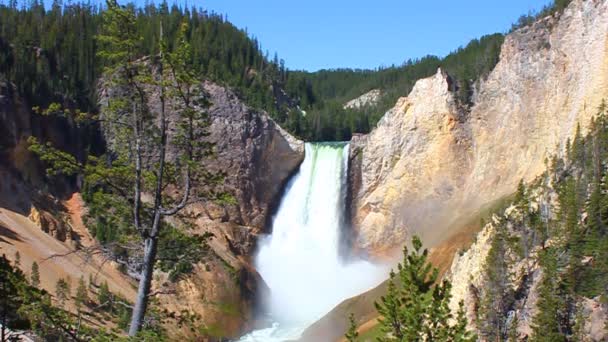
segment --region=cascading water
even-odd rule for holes
[[[273,233],[261,241],[259,252],[256,258],[256,267],[270,289],[270,296],[267,300],[270,318],[275,322],[272,327],[255,331],[243,337],[240,341],[283,341],[298,338],[305,328],[321,317],[343,300],[367,290],[378,284],[386,274],[385,269],[362,260],[350,260],[346,262],[339,254],[341,232],[344,222],[348,164],[348,143],[306,143],[305,158],[297,174],[290,180],[273,223]]]

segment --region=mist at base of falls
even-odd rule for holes
[[[348,162],[348,143],[306,143],[305,158],[297,174],[289,181],[273,223],[272,234],[262,239],[255,261],[256,268],[270,289],[270,295],[266,300],[269,318],[275,322],[271,327],[255,331],[243,337],[240,341],[281,341],[298,338],[304,329],[327,313],[342,301],[374,287],[386,277],[386,268],[363,260],[351,258],[345,260],[339,252],[345,229]]]

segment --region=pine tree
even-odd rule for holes
[[[494,341],[503,340],[506,326],[506,316],[507,309],[513,298],[513,291],[508,283],[511,272],[510,267],[511,262],[508,249],[508,243],[510,235],[506,227],[506,223],[501,221],[496,225],[489,252],[485,261],[484,270],[486,278],[486,283],[483,289],[480,302],[479,317],[479,328],[481,336],[488,340]]]
[[[515,193],[515,203],[519,208],[523,205],[527,204],[526,191],[526,184],[525,184],[523,179],[520,179],[518,184],[517,185],[517,190]]]
[[[379,301],[375,302],[375,306],[380,316],[379,321],[381,329],[385,336],[378,339],[381,342],[399,341],[404,340],[405,336],[401,310],[402,306],[398,289],[395,284],[395,280],[396,276],[393,270],[391,271],[389,280],[387,294],[381,297]]]
[[[584,309],[581,303],[577,307],[574,319],[575,323],[573,328],[573,332],[571,338],[572,341],[585,342],[589,340],[585,334],[585,330],[586,318],[584,314]]]
[[[383,336],[379,337],[379,341],[474,341],[476,337],[466,331],[467,324],[462,305],[455,325],[450,325],[452,315],[448,306],[451,296],[451,283],[446,280],[437,285],[438,271],[428,261],[428,249],[422,250],[422,242],[416,235],[412,240],[413,251],[409,252],[406,246],[404,250],[404,259],[398,266],[398,273],[391,272],[386,295],[381,297],[375,304],[380,316],[379,320]]]
[[[87,288],[83,276],[79,280],[75,298],[75,304],[77,312],[77,323],[76,334],[79,334],[81,326],[82,318],[82,310],[84,306],[87,306],[89,301]]]
[[[585,160],[585,145],[581,131],[581,127],[579,122],[576,127],[575,135],[574,139],[572,143],[571,149],[572,157],[571,162],[579,164],[584,164]]]
[[[16,251],[15,254],[14,267],[19,268],[20,268],[21,258],[19,251]]]
[[[449,302],[451,298],[451,283],[445,279],[441,284],[434,285],[432,293],[432,299],[426,314],[425,335],[425,339],[430,341],[435,340],[441,341],[450,340],[454,333],[454,327],[450,326],[449,323],[452,319],[452,315],[449,308]]]
[[[76,292],[75,299],[75,304],[78,312],[80,313],[81,310],[83,306],[86,306],[89,301],[88,293],[86,284],[83,277],[81,276],[79,280],[78,285]]]
[[[70,297],[70,293],[71,291],[69,281],[62,278],[61,278],[57,281],[56,285],[56,289],[55,291],[57,302],[60,307],[64,307],[65,303]]]
[[[453,337],[452,342],[472,342],[477,340],[477,336],[472,332],[468,330],[468,322],[466,316],[466,312],[464,306],[464,301],[459,301],[459,307],[457,312],[456,321],[455,325],[453,327],[453,331],[452,335]]]
[[[556,253],[555,249],[546,249],[541,258],[541,263],[543,272],[541,281],[538,288],[539,298],[537,303],[538,311],[533,320],[532,326],[533,332],[530,340],[536,342],[565,341],[566,337],[563,333],[560,324],[564,319],[565,311],[565,305],[562,294],[560,294],[560,289],[558,269]]]
[[[515,312],[511,321],[509,324],[508,341],[511,342],[517,342],[520,340],[518,328],[519,324],[519,321],[517,313]]]
[[[114,0],[109,0],[103,14],[103,31],[97,38],[101,46],[97,53],[106,64],[107,83],[125,90],[114,98],[103,111],[104,122],[115,131],[116,143],[113,148],[115,156],[110,163],[90,155],[85,166],[78,162],[74,157],[47,144],[40,143],[34,138],[29,139],[30,148],[49,164],[51,172],[68,174],[83,173],[86,181],[95,184],[103,183],[107,187],[114,190],[114,194],[106,196],[110,201],[119,202],[119,207],[132,203],[133,211],[125,210],[122,216],[132,218],[128,228],[137,233],[142,242],[143,258],[140,281],[129,331],[130,335],[135,335],[141,329],[148,305],[153,273],[157,257],[159,239],[166,225],[163,218],[178,214],[188,203],[194,185],[211,186],[221,183],[221,177],[202,169],[201,159],[211,154],[213,144],[204,141],[209,123],[205,110],[208,103],[199,89],[196,102],[193,91],[195,80],[192,63],[192,49],[186,37],[189,29],[187,25],[183,25],[173,52],[169,52],[161,30],[159,41],[160,54],[147,61],[139,59],[142,37],[137,28],[137,16],[132,6],[122,7]],[[148,105],[148,89],[158,90],[160,102],[159,113],[152,113]],[[180,198],[171,197],[164,191],[168,183],[182,184]],[[175,113],[174,129],[169,132],[166,97],[170,95],[173,102],[170,109]],[[153,194],[149,209],[142,201],[143,192]],[[209,192],[208,199],[213,200],[226,195],[220,192]],[[170,161],[166,154],[170,145],[175,152]],[[53,106],[44,112],[57,112]],[[102,236],[97,228],[96,237]],[[119,195],[123,201],[115,199]]]
[[[37,262],[34,261],[32,264],[31,269],[31,273],[30,277],[31,285],[36,288],[38,288],[40,284],[40,280],[39,267],[37,263]]]
[[[0,341],[7,341],[7,328],[10,328],[14,319],[15,321],[15,311],[19,308],[24,299],[20,297],[18,293],[18,285],[16,280],[22,276],[22,273],[11,265],[9,261],[4,254],[0,256]]]
[[[346,340],[349,342],[356,342],[359,336],[357,329],[356,320],[355,322],[354,314],[351,313],[349,316],[349,328],[345,335]]]
[[[108,283],[104,281],[99,287],[98,295],[97,295],[99,303],[99,306],[102,307],[108,311],[112,311],[112,294],[109,289]]]
[[[99,53],[111,66],[107,71],[115,76],[114,82],[127,88],[126,96],[121,99],[124,105],[119,108],[109,106],[104,114],[116,120],[128,113],[129,120],[123,123],[130,128],[122,131],[123,143],[121,147],[124,160],[131,160],[133,191],[133,225],[143,241],[143,259],[138,291],[133,309],[129,335],[134,336],[141,330],[148,305],[152,279],[158,251],[158,242],[164,226],[162,218],[178,214],[187,205],[194,182],[205,185],[220,181],[216,175],[202,171],[201,159],[210,154],[212,145],[206,142],[201,142],[209,125],[205,112],[206,102],[200,100],[198,109],[193,102],[192,88],[196,80],[192,71],[192,49],[186,37],[188,30],[187,24],[182,25],[174,53],[170,53],[164,40],[162,24],[160,28],[160,55],[154,60],[156,71],[152,71],[144,63],[136,61],[134,52],[142,39],[136,28],[136,18],[132,9],[119,7],[115,0],[109,0],[107,9],[104,13],[104,31],[98,38],[104,45]],[[178,113],[175,136],[169,138],[169,124],[167,114],[167,95],[180,100],[171,107]],[[159,91],[160,109],[157,117],[147,109],[148,100],[144,90],[148,86]],[[175,200],[164,193],[165,185],[171,182],[175,184],[183,182],[181,199]],[[147,190],[152,196],[152,205],[148,210],[153,218],[147,223],[143,212],[142,193]],[[166,157],[167,149],[171,144],[177,151],[174,163]],[[147,149],[152,149],[157,157],[153,163],[146,163]],[[145,175],[154,175],[149,183]]]

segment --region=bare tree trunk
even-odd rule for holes
[[[144,253],[143,268],[139,284],[136,300],[133,311],[132,318],[129,330],[129,335],[134,336],[141,330],[144,320],[144,318],[148,303],[148,296],[150,292],[156,256],[157,250],[157,245],[158,241],[157,236],[151,236],[145,240]]]

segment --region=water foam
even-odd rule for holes
[[[261,240],[256,262],[257,269],[270,288],[271,293],[267,301],[270,316],[275,322],[272,327],[255,331],[241,339],[241,341],[281,341],[298,338],[305,328],[320,318],[343,300],[365,291],[377,285],[386,275],[386,269],[363,260],[345,260],[338,253],[344,223],[348,165],[348,143],[307,143],[306,155],[298,173],[290,181],[273,222],[273,231],[271,235]]]

